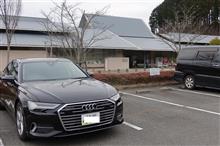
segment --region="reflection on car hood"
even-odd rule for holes
[[[33,98],[34,101],[52,103],[67,103],[82,102],[96,100],[100,100],[104,99],[109,98],[117,93],[116,89],[109,85],[94,79],[89,78],[87,79],[71,79],[67,80],[51,81],[42,81],[23,83],[22,86],[31,96],[30,98]]]

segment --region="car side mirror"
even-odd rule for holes
[[[0,80],[9,82],[13,82],[15,79],[16,78],[12,75],[3,75],[5,76],[1,76],[0,79]]]
[[[94,77],[94,73],[90,71],[87,71],[87,73],[90,77]]]

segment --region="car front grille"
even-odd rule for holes
[[[115,112],[115,103],[110,100],[98,100],[100,101],[95,101],[79,103],[68,104],[64,105],[61,109],[58,110],[58,114],[64,129],[67,131],[71,131],[78,130],[100,126],[112,123],[113,121],[114,116]],[[90,113],[94,113],[96,112],[100,112],[100,123],[96,124],[88,125],[82,125],[81,120],[81,115]],[[95,104],[97,106],[93,109],[86,109],[88,110],[83,109],[83,106],[88,104],[91,105],[91,104]]]

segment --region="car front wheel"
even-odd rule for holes
[[[16,107],[16,123],[17,131],[18,135],[21,140],[27,140],[28,138],[28,132],[25,121],[25,118],[22,106],[19,102]]]
[[[0,110],[5,110],[5,109],[1,102],[0,103]]]
[[[185,77],[184,83],[186,88],[189,89],[194,89],[195,87],[195,80],[193,76],[191,75],[189,75]]]

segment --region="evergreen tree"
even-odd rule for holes
[[[194,11],[196,16],[194,21],[197,21],[203,25],[208,26],[206,27],[211,29],[205,34],[211,34],[220,35],[219,28],[220,27],[219,20],[220,15],[219,12],[220,4],[220,0],[165,0],[163,3],[153,10],[153,11],[150,18],[150,24],[152,32],[155,33],[155,31],[164,25],[165,21],[175,21],[175,15],[178,10],[183,7],[190,8],[191,6],[195,6],[195,10]],[[180,12],[178,15],[182,15]]]

